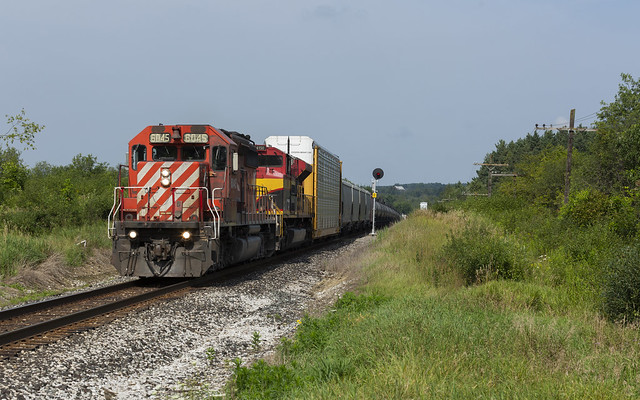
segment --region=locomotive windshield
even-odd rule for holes
[[[177,160],[178,148],[174,146],[154,146],[152,149],[152,161],[173,161]]]
[[[206,146],[183,146],[181,153],[181,160],[186,161],[204,161],[206,158]]]
[[[152,161],[204,161],[206,158],[206,146],[182,146],[181,148],[174,146],[154,146],[152,149]],[[179,152],[181,156],[178,156]]]
[[[283,163],[283,157],[279,155],[271,155],[259,154],[258,157],[258,165],[261,167],[282,167]]]

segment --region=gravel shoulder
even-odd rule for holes
[[[341,294],[355,287],[360,279],[360,269],[373,238],[365,236],[223,284],[201,289],[182,298],[170,301],[127,316],[94,330],[77,334],[53,344],[23,354],[0,365],[0,398],[7,399],[139,399],[143,398],[160,399],[178,397],[193,388],[194,382],[205,383],[209,391],[221,393],[232,372],[231,360],[238,358],[245,364],[272,355],[281,338],[294,334],[298,321],[305,312],[315,315],[322,313]]]

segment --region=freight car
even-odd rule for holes
[[[127,174],[128,184],[122,185],[122,177],[114,192],[114,203],[108,221],[108,232],[113,241],[112,263],[122,276],[136,276],[195,277],[238,262],[269,256],[277,251],[348,231],[371,227],[371,195],[363,189],[342,180],[340,160],[307,136],[273,136],[266,139],[264,145],[256,145],[249,136],[204,125],[158,125],[145,128],[129,142]],[[381,206],[375,217],[386,223],[399,219],[398,213]]]
[[[371,226],[372,198],[371,193],[362,188],[343,179],[341,187],[341,210],[342,220],[341,224],[343,232],[348,232],[365,230],[369,230]]]

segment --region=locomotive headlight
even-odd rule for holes
[[[167,187],[170,185],[171,181],[170,176],[171,178],[171,172],[169,168],[163,168],[161,171],[161,184],[163,187]]]
[[[183,232],[182,236],[184,240],[189,240],[191,237],[191,233],[188,231],[184,231],[186,232]]]
[[[135,239],[137,236],[137,232],[133,230],[129,232],[129,235],[130,239]]]

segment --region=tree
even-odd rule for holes
[[[638,185],[640,178],[640,172],[637,168],[640,164],[640,81],[633,79],[631,75],[621,74],[622,82],[619,86],[619,90],[613,102],[608,104],[603,102],[603,106],[598,114],[599,121],[596,123],[598,131],[593,147],[594,158],[592,168],[592,183],[600,190],[604,192],[614,192]]]
[[[44,129],[45,126],[31,121],[26,117],[26,113],[23,107],[20,113],[16,114],[15,116],[5,115],[7,119],[7,124],[10,126],[6,133],[0,136],[0,138],[7,147],[17,141],[24,145],[24,150],[35,149],[35,135]]]
[[[28,170],[21,159],[20,154],[16,149],[10,147],[6,149],[0,148],[0,202],[1,204],[10,193],[23,189],[28,175]]]

